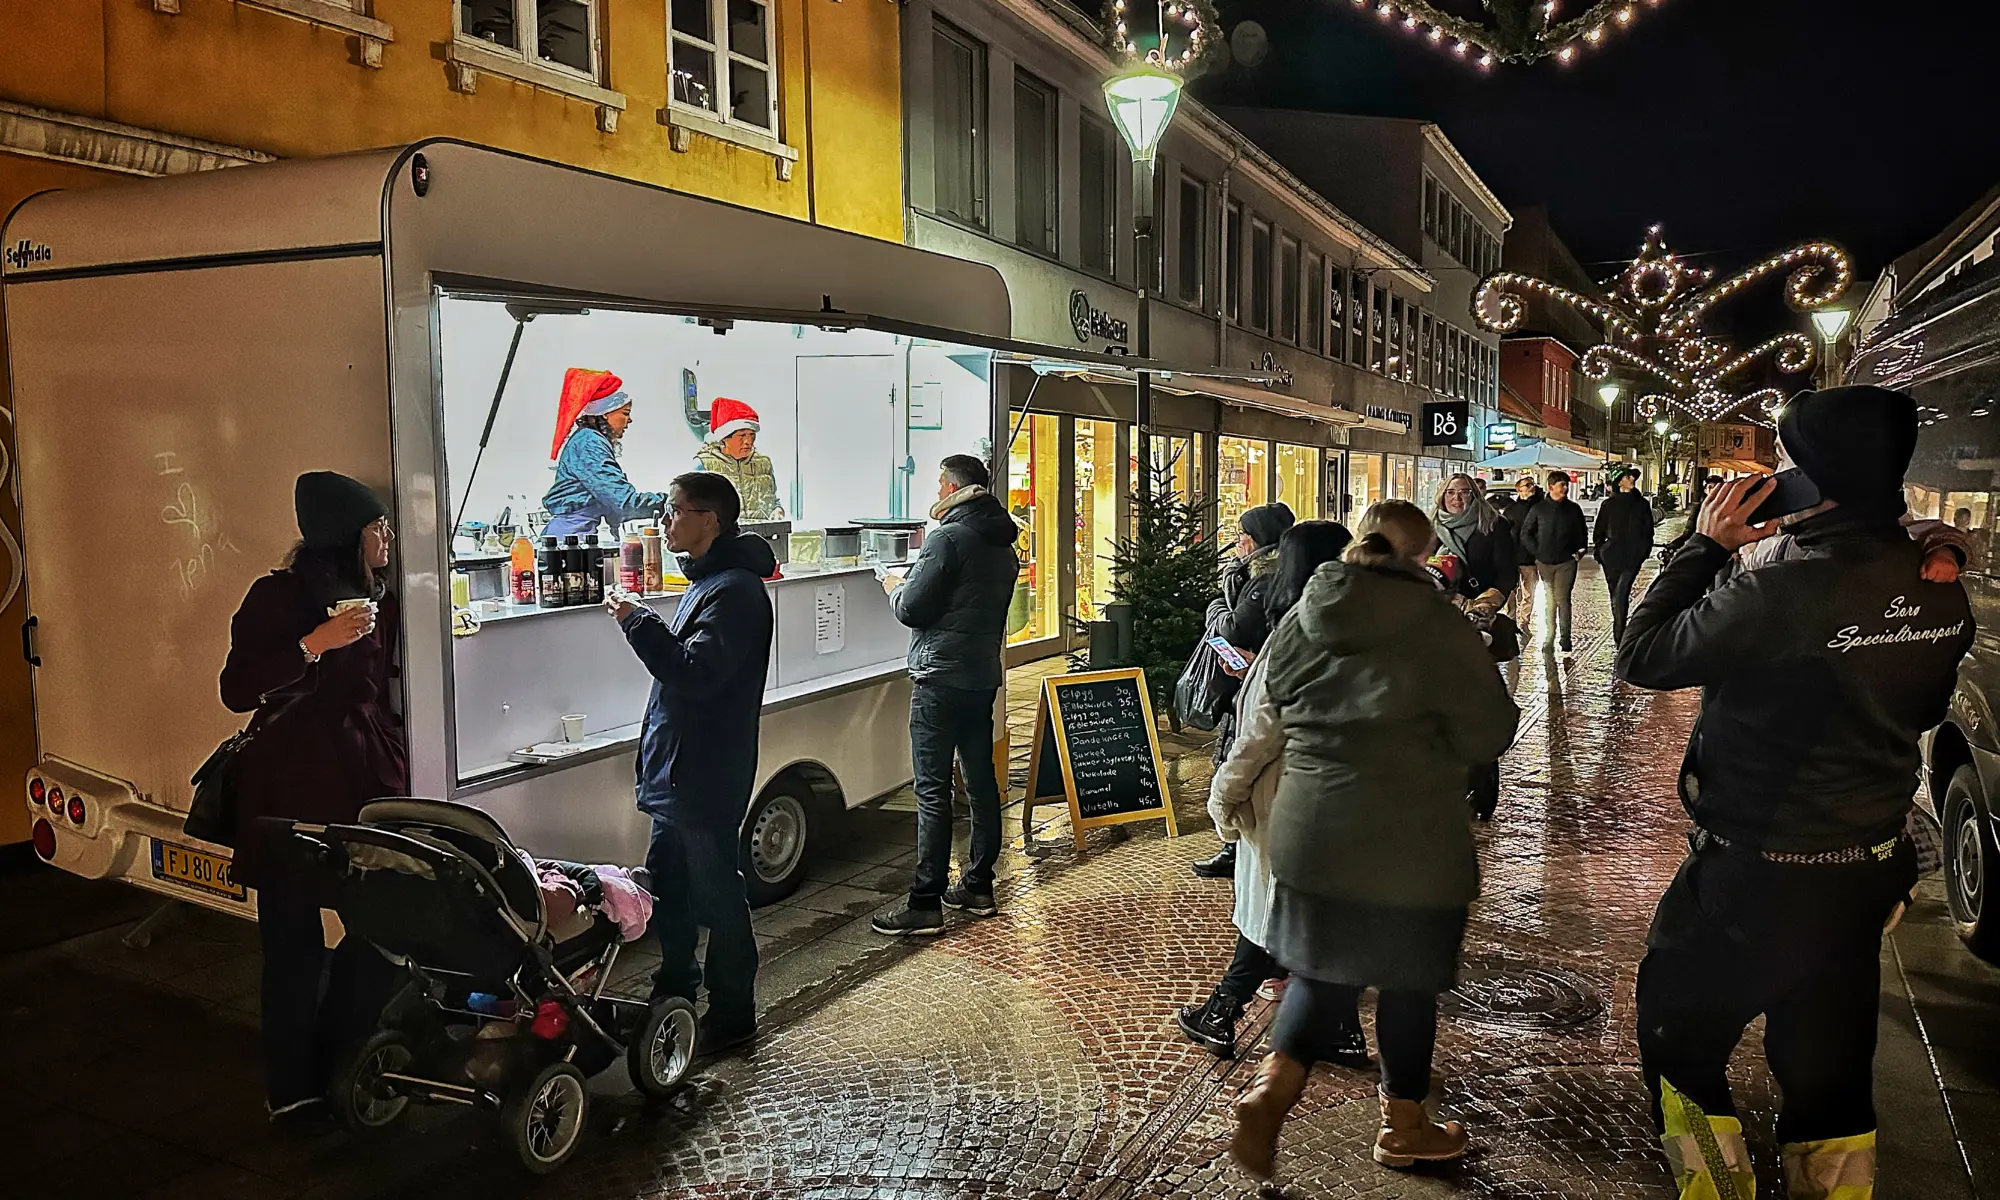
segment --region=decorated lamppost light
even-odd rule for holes
[[[1142,361],[1150,356],[1150,302],[1157,260],[1151,248],[1154,230],[1154,171],[1157,152],[1174,114],[1186,81],[1226,52],[1214,6],[1207,0],[1162,0],[1138,10],[1154,17],[1153,30],[1134,32],[1126,0],[1109,0],[1104,24],[1107,46],[1125,64],[1102,85],[1108,110],[1130,153],[1133,165],[1134,235],[1137,299],[1135,351]],[[1142,369],[1137,373],[1135,437],[1144,493],[1151,495],[1152,453],[1149,444],[1151,373]]]
[[[1601,301],[1531,276],[1503,271],[1483,280],[1473,296],[1472,315],[1486,329],[1505,334],[1517,330],[1526,316],[1528,299],[1536,297],[1577,310],[1599,324],[1604,340],[1586,352],[1581,367],[1589,378],[1603,380],[1616,373],[1637,379],[1639,411],[1649,417],[1674,406],[1700,421],[1716,421],[1747,407],[1764,420],[1784,395],[1778,387],[1751,388],[1751,369],[1765,365],[1787,375],[1810,371],[1816,359],[1812,338],[1796,330],[1779,333],[1742,352],[1704,327],[1714,308],[1757,282],[1783,274],[1786,301],[1797,310],[1818,314],[1835,306],[1853,281],[1852,266],[1844,250],[1827,242],[1808,242],[1775,254],[1717,283],[1707,267],[1691,263],[1670,252],[1658,225],[1649,230],[1638,255],[1609,286],[1608,296]]]
[[[1820,387],[1832,387],[1839,383],[1839,357],[1838,344],[1851,319],[1851,311],[1844,308],[1830,308],[1812,312],[1811,319],[1824,344],[1820,382]]]

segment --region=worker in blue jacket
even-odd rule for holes
[[[560,447],[556,457],[556,481],[543,498],[543,508],[551,515],[543,535],[557,537],[598,533],[600,524],[608,522],[614,539],[625,522],[644,518],[656,521],[666,498],[663,494],[638,491],[618,461],[618,446],[631,423],[633,401],[616,375],[573,368],[567,376],[558,419]]]

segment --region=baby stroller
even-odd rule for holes
[[[386,1006],[375,1030],[340,1061],[329,1096],[342,1121],[359,1135],[379,1131],[399,1119],[411,1101],[465,1105],[495,1113],[523,1166],[539,1175],[558,1168],[579,1145],[588,1107],[586,1080],[624,1056],[633,1082],[646,1096],[664,1097],[677,1087],[691,1066],[697,1025],[692,1006],[680,997],[641,1002],[603,994],[621,945],[618,923],[599,913],[585,930],[559,943],[549,933],[549,915],[534,868],[497,822],[480,810],[445,802],[401,798],[368,804],[351,826],[274,822],[290,830],[290,846],[327,888],[348,934],[363,937],[406,974],[402,986]]]

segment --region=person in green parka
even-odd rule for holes
[[[1232,1157],[1256,1179],[1273,1177],[1278,1134],[1315,1061],[1322,1060],[1362,989],[1376,987],[1382,1125],[1372,1156],[1391,1168],[1461,1156],[1468,1140],[1460,1122],[1437,1123],[1427,1112],[1439,996],[1453,986],[1469,906],[1480,887],[1466,794],[1470,769],[1498,759],[1512,742],[1519,713],[1479,634],[1423,569],[1437,538],[1425,513],[1404,501],[1384,501],[1366,511],[1343,561],[1319,567],[1298,603],[1266,644],[1264,699],[1283,727],[1283,736],[1243,750],[1283,756],[1283,772],[1271,808],[1264,846],[1276,881],[1266,925],[1267,950],[1293,974],[1272,1031],[1273,1050],[1238,1103]]]

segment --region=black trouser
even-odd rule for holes
[[[1391,1097],[1422,1102],[1428,1097],[1437,1023],[1436,993],[1390,990],[1378,992],[1376,1031],[1383,1088]],[[1330,1056],[1323,1050],[1338,1032],[1359,1028],[1358,1001],[1362,988],[1293,976],[1287,988],[1271,1036],[1275,1050],[1307,1066]]]
[[[693,1002],[704,979],[709,990],[709,1014],[726,1023],[749,1022],[755,1019],[754,989],[759,960],[740,860],[740,822],[677,815],[672,818],[655,815],[646,865],[652,876],[656,900],[651,924],[660,944],[661,964],[655,979],[655,993],[677,995]],[[710,931],[705,964],[695,961],[699,929]]]
[[[1632,595],[1639,572],[1639,565],[1626,566],[1622,565],[1613,566],[1606,564],[1603,570],[1609,592],[1614,638],[1614,644],[1622,639]]]
[[[1712,845],[1688,856],[1659,904],[1637,982],[1639,1044],[1656,1125],[1660,1122],[1660,1081],[1663,1077],[1711,1116],[1735,1115],[1724,1071],[1744,1028],[1760,1013],[1766,1017],[1764,1053],[1784,1099],[1776,1129],[1781,1144],[1864,1134],[1875,1129],[1871,1074],[1877,1034],[1880,950],[1884,924],[1916,880],[1915,857],[1908,842],[1898,838],[1888,860],[1831,866],[1772,863],[1749,851]]]
[[[955,757],[963,774],[971,813],[971,836],[968,860],[962,864],[962,882],[968,891],[990,894],[999,850],[1001,801],[994,763],[993,707],[997,689],[962,689],[920,682],[913,687],[910,722],[915,790],[918,802],[917,836],[918,856],[910,898],[911,908],[937,911],[949,882],[953,826],[953,763]]]
[[[332,952],[325,948],[321,912],[316,900],[259,892],[258,928],[261,948],[261,1032],[268,1105],[274,1110],[325,1096],[339,1056],[372,1030],[395,978],[395,968],[360,937],[349,934]]]
[[[1241,1003],[1246,1003],[1253,998],[1258,987],[1266,980],[1281,978],[1286,975],[1284,968],[1266,951],[1239,933],[1232,961],[1218,988]]]

